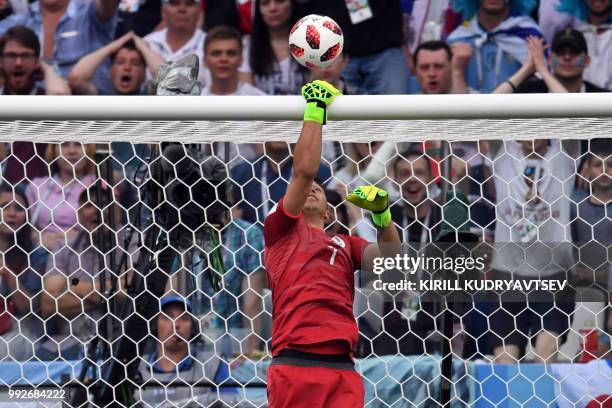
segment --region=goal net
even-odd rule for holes
[[[0,130],[0,406],[141,406],[266,407],[266,372],[271,360],[273,304],[264,266],[263,221],[284,194],[292,172],[292,148],[300,132],[303,101],[298,97],[264,98],[18,98],[2,103]],[[355,235],[376,243],[377,232],[368,215],[345,200],[346,194],[361,185],[375,185],[388,191],[392,216],[402,240],[402,257],[384,259],[377,265],[355,265],[353,309],[360,337],[352,353],[365,386],[365,407],[607,407],[612,406],[611,306],[612,99],[604,95],[549,95],[528,96],[394,97],[338,97],[325,130],[320,172],[329,206],[325,233]]]

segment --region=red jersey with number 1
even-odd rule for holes
[[[272,355],[277,355],[282,349],[289,348],[312,353],[327,354],[350,354],[358,342],[358,329],[353,313],[354,285],[354,271],[361,268],[362,252],[369,243],[359,237],[343,235],[327,236],[323,230],[310,226],[299,216],[294,216],[284,211],[282,198],[266,218],[264,225],[265,248],[264,261],[272,294],[273,312]]]

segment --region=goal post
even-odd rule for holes
[[[305,103],[301,96],[213,96],[177,98],[173,96],[130,96],[127,101],[124,96],[47,96],[43,98],[28,96],[12,96],[0,102],[0,119],[7,120],[152,120],[157,121],[192,120],[266,120],[270,121],[301,120]],[[439,119],[487,119],[588,118],[609,117],[612,110],[612,97],[606,93],[586,93],[568,94],[488,94],[450,95],[372,95],[366,96],[344,95],[336,99],[329,111],[329,121],[344,120],[416,120]]]
[[[299,136],[304,106],[303,97],[14,96],[0,99],[0,232],[2,263],[0,278],[0,405],[18,390],[64,390],[68,401],[101,406],[112,402],[129,407],[140,401],[155,406],[266,406],[265,380],[270,354],[272,304],[263,266],[263,219],[282,195],[291,173],[291,145]],[[391,289],[387,284],[406,282],[361,268],[355,275],[354,313],[359,329],[359,344],[353,352],[365,386],[365,406],[494,406],[510,401],[527,408],[534,400],[575,408],[612,399],[612,374],[610,345],[612,268],[610,200],[612,155],[612,94],[587,94],[339,96],[330,107],[320,171],[327,185],[331,219],[326,228],[330,234],[351,233],[375,242],[377,232],[367,215],[344,200],[346,192],[365,183],[387,188],[402,241],[424,258],[446,232],[473,234],[479,241],[478,255],[487,254],[477,281],[565,281],[576,291],[561,298],[493,303],[480,289],[459,298],[444,297],[446,288],[428,298],[425,290]],[[39,393],[28,400],[53,405],[53,393]],[[421,266],[415,275],[421,279],[429,268]],[[542,331],[550,336],[536,340]]]

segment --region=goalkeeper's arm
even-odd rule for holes
[[[326,121],[327,108],[340,93],[337,89],[327,82],[317,80],[302,87],[302,94],[307,102],[304,115],[304,122],[300,136],[294,149],[293,164],[293,173],[284,200],[284,210],[293,215],[300,214],[310,192],[312,183],[317,174],[320,165],[322,150],[322,126]]]

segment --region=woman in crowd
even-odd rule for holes
[[[57,247],[58,240],[66,242],[77,233],[77,219],[78,199],[81,192],[95,180],[95,167],[93,159],[95,145],[84,145],[78,142],[65,142],[60,145],[56,144],[50,144],[47,149],[45,159],[49,167],[49,176],[34,179],[26,190],[26,195],[31,205],[29,209],[30,222],[34,229],[34,233],[42,246],[50,250]]]
[[[32,354],[32,343],[42,331],[42,326],[33,314],[37,311],[38,297],[33,296],[41,291],[41,276],[29,266],[29,258],[34,249],[30,224],[27,221],[27,212],[28,202],[22,186],[16,186],[14,190],[5,183],[0,188],[0,210],[3,218],[0,224],[0,351],[0,359],[14,359],[20,361],[28,359]],[[13,316],[18,316],[19,323]]]
[[[308,71],[302,67],[291,57],[288,39],[292,25],[297,20],[294,0],[257,0],[255,6],[255,12],[250,42],[250,63],[256,87],[270,95],[289,94],[298,94],[308,75]]]

